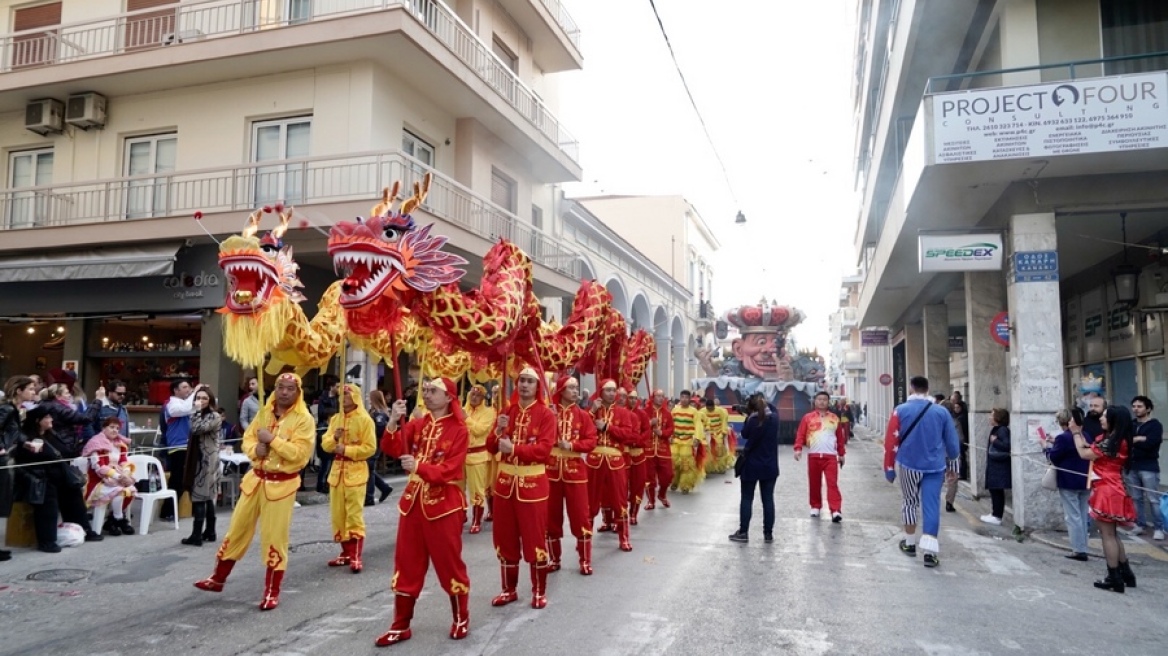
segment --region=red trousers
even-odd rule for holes
[[[432,560],[439,582],[449,595],[466,594],[469,590],[469,577],[462,555],[462,531],[464,520],[463,512],[454,512],[434,520],[428,520],[424,517],[420,505],[399,519],[394,559],[394,572],[390,587],[396,593],[416,599],[421,592],[429,564]]]
[[[818,509],[822,508],[822,481],[826,477],[827,489],[827,499],[830,512],[841,512],[842,498],[838,485],[838,475],[839,471],[838,460],[835,455],[811,453],[807,455],[809,486],[809,500],[811,508]]]
[[[646,470],[646,482],[648,486],[656,488],[657,496],[662,496],[666,495],[673,481],[674,475],[672,456],[668,453],[664,456],[650,456],[646,458],[645,466]]]
[[[591,470],[588,484],[589,492],[589,518],[594,519],[602,507],[613,510],[615,520],[620,521],[626,520],[628,516],[628,468],[612,469],[605,463],[599,467]]]
[[[548,517],[547,534],[549,538],[558,539],[563,537],[564,513],[566,504],[570,532],[578,540],[585,537],[585,530],[591,535],[592,518],[589,514],[589,505],[588,486],[586,482],[567,483],[560,481],[550,481],[550,495],[548,501]]]
[[[550,560],[547,552],[548,500],[529,502],[520,501],[514,498],[506,498],[496,495],[494,499],[493,541],[500,563],[518,565],[521,553],[525,562],[546,566]]]
[[[639,506],[644,498],[646,485],[648,477],[648,473],[650,458],[645,456],[640,463],[633,464],[629,459],[628,472],[629,487],[628,494],[628,503],[633,506]]]

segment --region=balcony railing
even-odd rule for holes
[[[563,5],[559,0],[541,0],[541,2],[548,10],[556,21],[564,31],[569,40],[576,48],[579,52],[581,48],[580,38],[581,32],[579,27]]]
[[[386,184],[399,179],[407,190],[429,170],[420,162],[396,151],[329,157],[306,158],[264,162],[237,167],[178,172],[165,175],[137,176],[78,184],[43,186],[0,191],[0,227],[7,230],[29,229],[169,217],[188,217],[195,213],[247,212],[279,200],[298,207],[311,217],[313,204],[377,200]],[[436,171],[423,210],[489,240],[507,238],[522,248],[534,261],[575,279],[583,278],[583,269],[578,254],[562,246],[560,242]]]
[[[111,17],[30,30],[0,37],[0,74],[34,67],[55,65],[162,47],[175,47],[184,43],[231,36],[353,15],[404,8],[573,162],[579,164],[579,144],[542,103],[536,94],[515,75],[469,27],[440,0],[316,0],[311,3],[283,4],[280,12],[267,12],[261,0],[208,0],[204,2],[190,2],[119,14]],[[550,8],[559,5],[558,0],[542,0]]]

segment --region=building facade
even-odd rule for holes
[[[222,355],[217,307],[223,305],[223,280],[212,239],[239,232],[252,209],[277,202],[293,205],[304,229],[289,232],[310,300],[318,297],[335,275],[325,249],[326,230],[334,220],[363,216],[392,180],[411,184],[433,170],[431,194],[415,217],[449,238],[448,247],[472,262],[465,282],[473,286],[481,274],[481,256],[499,236],[513,240],[532,256],[539,297],[571,297],[583,275],[581,259],[552,234],[556,185],[582,178],[577,143],[556,117],[556,73],[581,69],[580,32],[557,0],[316,0],[197,1],[133,0],[63,0],[54,2],[0,2],[0,146],[5,176],[0,205],[0,376],[51,370],[73,361],[88,391],[112,379],[125,380],[139,412],[152,417],[170,378],[187,375],[211,384],[230,406],[242,372]]]
[[[855,93],[857,185],[863,198],[854,240],[862,281],[854,306],[862,341],[868,332],[887,334],[892,357],[888,364],[866,360],[859,402],[886,409],[904,397],[907,376],[926,374],[935,392],[963,391],[970,408],[971,484],[981,493],[990,410],[1000,407],[1012,411],[1014,522],[1028,529],[1061,524],[1056,498],[1039,488],[1045,462],[1037,456],[1039,431],[1058,431],[1052,417],[1060,409],[1098,393],[1123,406],[1137,393],[1168,403],[1161,324],[1168,299],[1160,290],[1167,273],[1160,261],[1168,229],[1168,205],[1162,192],[1168,180],[1168,13],[1164,4],[1101,0],[986,0],[964,3],[862,0],[856,3]],[[886,376],[889,385],[871,386],[870,380]],[[878,425],[887,419],[883,411],[869,417]]]

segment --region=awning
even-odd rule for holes
[[[94,279],[113,279],[155,276],[165,276],[173,274],[176,254],[181,244],[171,243],[108,248],[97,248],[92,250],[42,254],[24,257],[0,258],[0,283]]]

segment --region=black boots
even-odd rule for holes
[[[1132,570],[1128,561],[1123,561],[1119,563],[1117,570],[1123,582],[1126,587],[1136,588],[1137,586],[1136,578]]]
[[[216,526],[216,514],[214,501],[205,501],[205,528],[202,533],[202,541],[213,543],[217,541]]]
[[[1114,568],[1108,567],[1108,575],[1103,579],[1094,582],[1094,586],[1100,589],[1109,590],[1122,594],[1125,590],[1125,584],[1119,568]]]
[[[204,502],[196,502],[192,504],[193,522],[191,537],[181,539],[181,543],[190,546],[202,546],[203,540],[202,536],[204,524],[206,519],[206,508]]]

